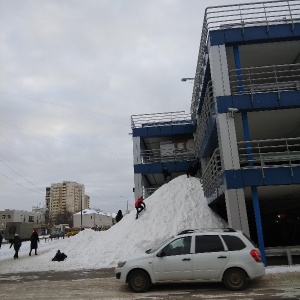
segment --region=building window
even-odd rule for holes
[[[7,216],[3,215],[2,216],[2,220],[5,220],[5,217]]]
[[[8,219],[11,219],[11,215],[7,215]]]

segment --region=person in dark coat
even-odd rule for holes
[[[187,177],[192,176],[192,177],[196,177],[198,172],[200,168],[200,164],[198,159],[193,165],[189,165],[189,167],[187,171]]]
[[[52,260],[53,261],[57,261],[61,262],[59,261],[64,261],[67,257],[67,255],[66,255],[59,250],[58,250],[55,256]]]
[[[162,173],[164,177],[164,181],[167,182],[168,176],[170,181],[172,179],[172,175],[169,171],[165,165],[162,170]]]
[[[115,217],[117,224],[123,217],[123,215],[121,210],[119,210],[116,216],[116,219]]]
[[[14,247],[15,252],[14,257],[14,259],[18,259],[18,253],[22,244],[22,240],[21,239],[18,235],[17,233],[16,233],[12,242],[11,241],[10,249],[13,245]]]
[[[37,253],[38,244],[39,240],[39,237],[36,229],[35,229],[32,234],[31,237],[30,242],[31,240],[30,249],[29,256],[31,256],[31,253],[34,248],[35,251],[35,255],[39,255]]]
[[[3,239],[3,236],[1,232],[0,233],[0,250],[1,248],[2,243]]]

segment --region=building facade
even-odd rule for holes
[[[65,181],[61,183],[51,184],[50,191],[49,212],[49,216],[52,223],[56,223],[60,219],[67,219],[75,213],[81,210],[81,209],[88,208],[89,202],[89,197],[85,195],[85,189],[84,185],[74,182]]]
[[[201,160],[201,180],[208,205],[228,222],[230,227],[241,230],[258,243],[264,260],[265,256],[264,250],[265,246],[284,246],[300,244],[300,77],[300,0],[274,1],[208,7],[205,12],[195,77],[191,105],[191,118],[194,129],[193,133],[195,153],[195,158]],[[135,160],[135,173],[144,173],[144,169],[139,167]],[[159,124],[152,124],[148,131],[159,130]],[[136,139],[133,143],[134,148],[145,146]],[[143,181],[136,174],[135,188]],[[140,130],[146,130],[143,121]],[[133,129],[133,138],[137,136]]]
[[[80,228],[91,228],[101,228],[105,227],[108,228],[112,226],[113,219],[111,215],[106,214],[100,211],[98,211],[91,209],[84,209],[81,215],[81,211],[73,215],[73,227]]]
[[[31,222],[38,227],[40,225],[45,223],[45,215],[44,211],[33,209],[32,212],[28,212],[23,210],[13,210],[7,209],[3,211],[0,211],[0,231],[5,230],[7,222]]]
[[[190,163],[194,163],[195,159],[194,139],[193,138],[194,126],[192,122],[190,114],[183,112],[168,112],[149,115],[135,115],[131,117],[132,132],[133,140],[134,170],[134,187],[135,199],[141,196],[147,197],[164,184],[164,177],[162,173],[163,168],[167,167],[173,178],[186,173]]]

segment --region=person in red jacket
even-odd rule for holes
[[[146,208],[146,204],[143,201],[143,196],[142,196],[138,198],[135,203],[135,207],[137,211],[136,218],[137,220],[138,218],[138,214],[139,216],[140,212]]]

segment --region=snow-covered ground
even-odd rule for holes
[[[14,251],[12,246],[10,250],[8,244],[3,244],[0,250],[0,274],[41,271],[60,271],[105,268],[114,267],[117,261],[143,253],[155,243],[159,242],[185,229],[198,228],[208,228],[227,227],[226,223],[208,207],[199,180],[195,178],[188,178],[184,175],[174,179],[160,188],[150,197],[145,200],[147,207],[146,211],[136,220],[134,211],[125,216],[122,220],[107,231],[97,232],[87,229],[72,237],[58,240],[46,241],[41,239],[38,247],[38,255],[29,256],[30,242],[23,242],[19,255],[19,259],[13,260]],[[300,265],[291,267],[267,267],[267,273],[290,272],[300,272]],[[58,249],[67,254],[67,259],[62,262],[53,262],[52,259]]]

